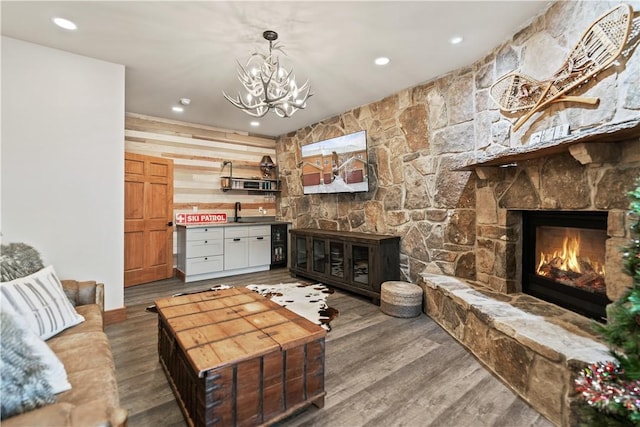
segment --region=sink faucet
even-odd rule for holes
[[[239,202],[235,202],[234,213],[234,222],[238,222],[239,220],[238,212],[241,211],[241,203]]]

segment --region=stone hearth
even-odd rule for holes
[[[537,410],[556,425],[568,426],[577,425],[579,416],[576,405],[576,395],[573,385],[579,370],[589,363],[611,359],[607,347],[599,341],[592,328],[592,321],[572,312],[522,293],[502,294],[477,283],[472,284],[450,276],[423,274],[419,282],[424,291],[424,302],[425,312],[478,358],[487,367]]]

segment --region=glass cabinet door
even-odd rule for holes
[[[330,275],[337,277],[344,278],[344,244],[340,242],[333,242],[333,240],[330,244]]]
[[[281,265],[286,265],[287,259],[286,260],[287,254],[287,224],[273,224],[271,227],[271,264],[274,265],[280,264]]]
[[[300,237],[296,237],[295,243],[296,245],[296,252],[295,254],[296,266],[301,269],[307,269],[307,242],[306,237],[302,236]]]
[[[370,284],[369,283],[369,248],[365,246],[360,246],[352,245],[352,277],[354,282],[366,285]]]
[[[326,258],[325,249],[326,244],[324,240],[313,239],[313,271],[321,273],[325,273]]]

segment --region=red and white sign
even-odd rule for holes
[[[176,213],[176,224],[182,224],[180,225],[191,224],[199,224],[222,223],[227,223],[227,213]]]

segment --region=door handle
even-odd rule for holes
[[[257,237],[257,240],[262,240],[265,238],[263,237]]]
[[[173,226],[173,221],[169,221],[167,224],[168,227]]]
[[[234,241],[239,241],[242,239],[238,238],[234,238],[233,241],[236,242]]]

